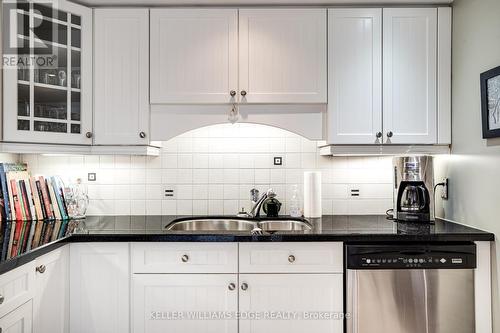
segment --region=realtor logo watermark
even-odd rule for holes
[[[343,320],[344,318],[349,319],[350,315],[349,313],[325,311],[242,311],[238,312],[224,311],[153,311],[148,314],[147,319],[155,321],[158,320],[228,320],[236,319],[243,320],[324,320]]]
[[[16,1],[8,0],[3,2],[2,23],[3,52],[2,65],[5,68],[13,68],[18,69],[29,68],[35,66],[41,68],[57,68],[57,55],[51,41],[57,41],[57,31],[56,24],[50,19],[45,18],[40,9],[43,8],[46,13],[56,13],[57,2],[53,1],[41,1],[29,2],[21,0]],[[58,17],[55,15],[48,15],[54,17]]]

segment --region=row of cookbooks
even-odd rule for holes
[[[56,177],[32,177],[28,171],[27,164],[21,163],[0,163],[0,203],[1,207],[0,222],[0,234],[1,252],[0,259],[4,260],[14,257],[32,249],[64,236],[67,232],[69,219],[64,195],[64,188],[61,181]]]

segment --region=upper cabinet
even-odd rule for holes
[[[94,9],[94,27],[95,31],[94,46],[94,79],[95,83],[94,100],[94,143],[98,145],[147,145],[149,141],[149,20],[149,9],[130,8],[124,9]]]
[[[329,14],[329,82],[328,118],[328,144],[451,144],[451,8],[400,8],[374,9],[330,9]]]
[[[238,89],[238,9],[195,9],[152,9],[150,25],[151,41],[150,57],[151,61],[150,70],[151,95],[150,100],[152,104],[190,104],[207,103],[222,104],[235,102]]]
[[[239,79],[240,99],[242,103],[327,103],[327,97],[327,21],[325,9],[296,9],[240,9],[239,14]]]
[[[392,8],[384,10],[383,49],[383,78],[383,98],[384,142],[402,144],[437,144],[437,8]]]
[[[326,9],[243,9],[239,10],[233,9],[151,9],[151,30],[150,71],[151,95],[150,99],[152,104],[183,104],[274,103],[284,104],[293,103],[326,103],[327,70],[326,59]]]
[[[91,9],[65,1],[53,2],[52,6],[35,2],[18,2],[15,8],[3,8],[11,11],[10,20],[16,20],[17,24],[10,22],[9,27],[17,27],[17,31],[10,31],[10,40],[2,50],[7,58],[18,60],[16,65],[4,67],[4,108],[3,141],[39,143],[92,144],[92,16]]]
[[[381,143],[382,127],[382,8],[373,8],[367,9],[358,8],[354,9],[329,9],[328,78],[329,82],[328,89],[328,110],[329,140],[337,144],[366,144]]]

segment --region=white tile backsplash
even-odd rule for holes
[[[85,156],[67,156],[21,155],[21,159],[28,164],[33,174],[58,174],[66,181],[73,181],[78,177],[88,184],[91,201],[88,214],[150,215],[163,214],[171,215],[196,214],[235,214],[243,207],[248,211],[250,207],[249,190],[254,187],[264,192],[271,186],[283,203],[283,213],[287,213],[292,185],[297,184],[302,191],[303,172],[307,170],[318,170],[322,172],[323,190],[323,214],[345,215],[382,214],[391,206],[392,196],[391,157],[325,157],[319,155],[316,141],[308,140],[290,132],[267,126],[247,124],[223,124],[193,130],[163,143],[160,156],[152,157],[121,155]],[[164,187],[174,188],[175,198],[164,197]],[[97,182],[87,182],[87,172],[96,172]],[[283,157],[283,166],[275,166],[273,157]],[[360,190],[360,197],[352,197],[349,191],[354,188]]]

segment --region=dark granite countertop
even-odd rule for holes
[[[251,235],[248,231],[240,232],[211,232],[167,231],[164,227],[178,217],[174,216],[91,216],[79,222],[73,234],[59,239],[16,257],[0,263],[0,274],[15,268],[70,242],[274,242],[340,241],[346,242],[430,242],[451,241],[455,242],[468,241],[494,241],[494,234],[456,223],[438,219],[434,224],[401,223],[386,219],[385,216],[333,216],[329,215],[316,219],[308,219],[314,228],[308,231],[282,231],[270,234],[258,235]]]

